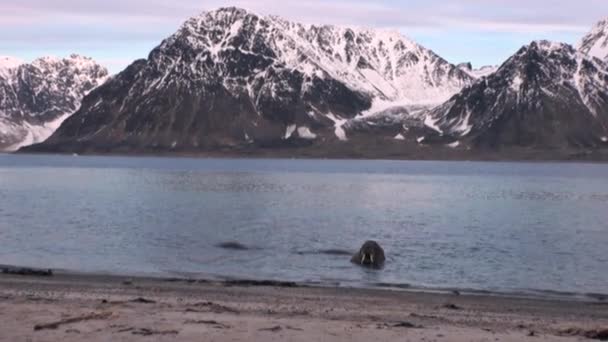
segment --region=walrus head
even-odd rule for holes
[[[377,242],[373,241],[368,241],[363,244],[358,253],[357,253],[352,257],[351,262],[364,266],[368,267],[377,268],[381,268],[385,262],[385,258],[384,251]]]

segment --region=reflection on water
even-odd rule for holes
[[[492,290],[540,289],[562,291],[608,293],[608,264],[606,223],[608,219],[608,166],[587,164],[353,161],[273,160],[201,160],[191,159],[39,156],[2,156],[0,166],[0,263],[96,271],[229,276],[304,281],[336,282],[353,285],[380,284],[409,284],[429,286],[450,286]],[[363,269],[350,265],[348,251],[354,251],[367,239],[380,241],[387,253],[387,264],[382,272]],[[245,250],[218,248],[218,243],[234,240],[252,248]]]

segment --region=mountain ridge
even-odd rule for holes
[[[441,133],[472,146],[498,147],[507,145],[543,148],[576,147],[584,148],[605,147],[608,140],[608,64],[581,53],[568,44],[545,41],[535,41],[521,49],[504,63],[495,73],[467,88],[442,105],[432,110],[431,116],[437,120]]]
[[[151,51],[148,58],[137,61],[84,98],[81,108],[46,141],[25,150],[76,152],[150,151],[176,153],[207,153],[237,151],[248,153],[263,150],[313,151],[316,156],[345,154],[371,157],[375,155],[451,155],[470,156],[481,150],[561,151],[557,154],[608,148],[608,64],[593,53],[603,34],[599,22],[578,48],[567,44],[541,40],[525,45],[499,67],[490,66],[477,69],[466,63],[456,66],[397,32],[325,25],[306,25],[288,21],[275,16],[262,16],[232,7],[202,13],[185,21],[176,32]]]
[[[0,69],[0,150],[13,151],[23,146],[43,141],[55,131],[66,117],[78,109],[81,99],[88,92],[103,82],[108,76],[107,70],[96,63],[92,59],[74,54],[66,58],[44,57],[36,59],[30,63],[26,63],[13,58],[3,57]]]
[[[348,140],[347,121],[357,118],[361,119],[390,109],[398,115],[409,115],[407,106],[439,103],[474,81],[472,77],[427,49],[394,32],[307,25],[287,21],[274,16],[262,17],[238,8],[224,8],[189,18],[177,31],[152,50],[147,59],[138,61],[91,94],[77,113],[67,121],[47,142],[53,144],[74,141],[78,144],[121,145],[152,148],[179,149],[231,147],[250,144],[271,145],[309,144],[313,141]]]
[[[607,19],[602,20],[595,24],[589,33],[584,36],[581,40],[578,45],[578,49],[581,53],[604,60],[604,61],[608,61],[608,17]]]

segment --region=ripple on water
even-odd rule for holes
[[[94,271],[172,273],[261,278],[291,281],[326,281],[358,286],[401,285],[513,291],[551,290],[563,294],[574,292],[595,294],[608,293],[605,248],[608,243],[605,224],[608,220],[608,166],[592,164],[498,163],[284,160],[241,160],[92,157],[69,158],[58,156],[6,156],[0,159],[0,263]],[[350,264],[350,255],[369,239],[379,240],[388,255],[383,271],[368,271]]]

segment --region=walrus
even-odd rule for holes
[[[366,241],[357,253],[352,256],[351,262],[362,266],[374,268],[381,268],[384,264],[385,260],[385,256],[384,251],[377,242],[373,241]]]

